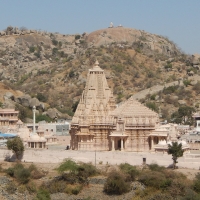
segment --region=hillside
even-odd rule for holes
[[[105,71],[109,86],[113,89],[118,104],[122,101],[142,90],[149,88],[155,85],[165,86],[169,82],[185,80],[189,84],[178,85],[176,90],[181,90],[180,94],[167,94],[161,93],[147,96],[138,99],[145,103],[149,103],[149,101],[156,106],[156,110],[165,113],[164,118],[170,118],[171,113],[177,110],[181,104],[180,99],[185,105],[194,106],[198,104],[199,99],[194,97],[198,96],[193,88],[197,81],[189,81],[188,77],[192,78],[194,74],[199,75],[199,55],[188,56],[183,53],[178,49],[176,45],[167,38],[157,35],[148,33],[144,31],[121,27],[109,28],[87,33],[72,35],[65,35],[57,33],[50,33],[42,31],[28,30],[24,28],[20,30],[13,27],[8,27],[5,31],[0,31],[0,79],[2,83],[14,90],[20,90],[23,94],[23,100],[13,100],[13,105],[18,104],[22,105],[27,111],[27,117],[30,117],[31,101],[37,103],[38,114],[46,114],[52,118],[59,117],[70,118],[72,115],[84,87],[88,70],[93,64],[96,59],[99,61],[100,65]],[[5,99],[0,100],[3,104]],[[170,99],[175,99],[176,103]],[[190,94],[190,98],[189,96],[183,94]],[[22,103],[25,101],[30,103]],[[9,107],[5,102],[5,106]],[[166,111],[172,110],[167,113]]]

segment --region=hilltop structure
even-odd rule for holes
[[[159,126],[159,121],[158,114],[136,101],[131,97],[125,102],[117,107],[116,106],[112,92],[108,86],[104,72],[99,66],[98,60],[96,62],[93,68],[89,70],[86,85],[76,111],[72,120],[70,133],[71,137],[71,150],[102,150],[106,151],[110,150],[115,151],[115,150],[138,151],[154,151],[154,145],[158,144],[161,141],[167,141],[168,134],[162,134],[158,131],[156,135],[155,129]]]

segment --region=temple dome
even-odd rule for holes
[[[141,116],[145,117],[149,116],[150,117],[154,117],[158,118],[158,114],[151,110],[145,106],[143,105],[139,102],[133,99],[133,97],[130,97],[129,99],[122,104],[111,113],[111,115],[118,116]]]

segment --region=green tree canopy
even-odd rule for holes
[[[192,107],[188,106],[182,106],[180,107],[179,107],[178,111],[173,113],[171,117],[173,121],[174,122],[180,124],[186,124],[191,125],[193,124],[193,120],[192,115],[195,111],[196,110]]]
[[[176,142],[172,142],[172,145],[169,144],[168,147],[168,154],[172,154],[173,166],[174,170],[176,167],[176,163],[178,163],[177,159],[179,158],[177,157],[181,157],[183,156],[183,152],[184,152],[182,148],[182,144],[181,143],[179,144]]]
[[[12,151],[16,156],[17,160],[19,160],[20,156],[22,156],[24,151],[24,147],[22,139],[20,137],[16,137],[13,139],[9,139],[7,142],[7,147],[9,150],[13,150]]]

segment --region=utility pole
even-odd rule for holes
[[[96,147],[95,149],[95,168],[96,166]]]

